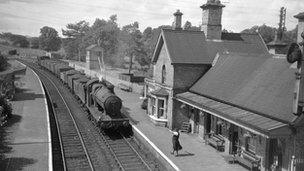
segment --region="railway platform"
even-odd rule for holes
[[[139,94],[125,92],[115,87],[115,93],[123,100],[124,112],[127,115],[132,118],[133,128],[138,130],[146,139],[147,142],[151,145],[153,149],[162,160],[167,162],[168,167],[169,165],[169,170],[184,170],[190,171],[203,170],[210,171],[208,170],[224,171],[228,170],[239,171],[246,171],[247,169],[237,164],[228,164],[225,160],[223,155],[210,146],[205,144],[204,140],[198,136],[191,134],[181,133],[179,140],[183,148],[179,153],[179,155],[175,156],[171,154],[172,150],[172,133],[168,129],[168,128],[156,126],[151,122],[149,116],[145,113],[147,112],[139,107],[142,101]]]
[[[20,75],[16,75],[16,83],[17,89],[15,97],[12,102],[13,112],[13,116],[4,127],[0,128],[0,170],[36,170],[43,171],[52,170],[52,162],[51,143],[49,121],[46,103],[46,97],[40,81],[38,77],[28,66],[24,74]]]

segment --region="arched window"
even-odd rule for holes
[[[162,78],[161,83],[165,83],[166,79],[166,68],[164,64],[162,67]]]

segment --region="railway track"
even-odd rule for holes
[[[25,61],[20,61],[34,69],[41,79],[49,95],[49,100],[53,109],[59,136],[60,152],[57,151],[57,156],[61,151],[62,160],[63,170],[127,170],[160,170],[161,166],[155,159],[149,159],[135,148],[132,142],[133,137],[125,137],[123,133],[115,132],[106,132],[94,126],[87,118],[86,112],[76,100],[66,87],[53,75],[52,75],[47,71],[43,71],[39,69],[35,65]]]

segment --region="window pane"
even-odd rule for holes
[[[158,107],[160,108],[164,108],[164,100],[162,100],[158,99]]]
[[[155,106],[152,106],[152,115],[155,115],[156,113]]]
[[[163,117],[164,114],[164,110],[163,109],[159,109],[158,112],[158,118]]]

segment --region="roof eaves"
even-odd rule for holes
[[[270,52],[266,49],[268,49],[266,44],[263,39],[260,33],[257,33],[258,37],[259,35],[260,40],[262,43],[264,47],[267,51],[268,53]]]
[[[296,15],[294,15],[295,18],[300,19],[304,19],[304,12],[302,12]]]
[[[163,31],[163,45],[165,45],[166,50],[168,58],[169,57],[171,65],[173,63],[170,53],[170,49],[168,48],[166,40],[166,36],[165,35]]]
[[[163,30],[161,30],[161,33],[159,35],[158,40],[155,46],[153,54],[152,61],[153,64],[156,63],[156,62],[158,59],[159,54],[161,50],[162,49],[160,49],[163,43],[164,42],[160,42],[163,41]]]
[[[235,104],[230,102],[209,96],[208,95],[200,94],[197,93],[189,90],[189,92],[200,95],[213,100],[226,104],[242,109],[250,112],[255,113],[261,116],[274,120],[287,124],[291,123],[290,122],[285,120],[270,116],[264,113],[254,110],[241,106]]]

